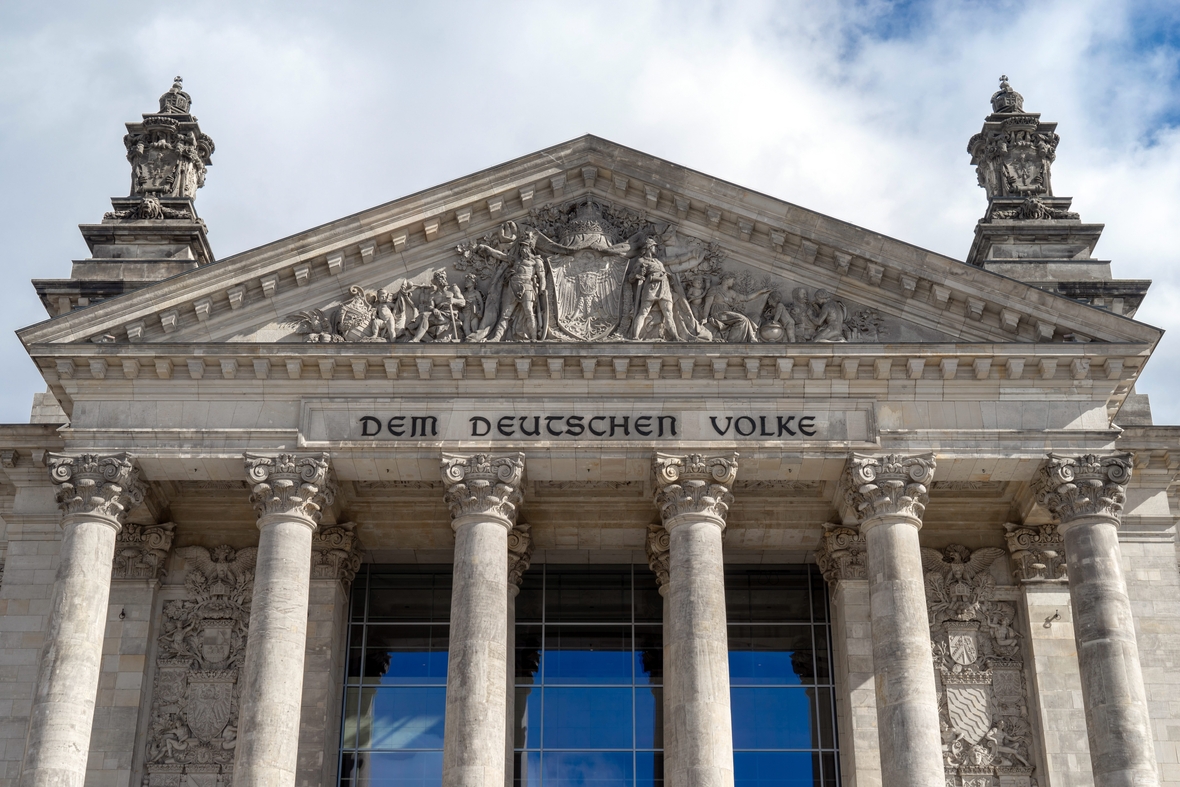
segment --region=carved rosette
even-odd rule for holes
[[[246,470],[252,487],[250,499],[260,517],[271,515],[299,516],[311,523],[318,523],[323,505],[330,505],[334,498],[334,489],[330,476],[329,455],[325,453],[260,455],[247,453],[245,457]]]
[[[144,525],[126,524],[117,536],[112,572],[112,579],[142,579],[157,580],[162,573],[173,539],[175,526],[172,522],[156,525]]]
[[[1028,526],[1009,523],[1004,525],[1007,531],[1006,538],[1015,577],[1022,584],[1064,583],[1068,581],[1064,539],[1055,525],[1034,525]]]
[[[465,517],[493,518],[510,528],[515,524],[518,506],[522,501],[521,485],[524,473],[524,453],[502,455],[479,454],[469,455],[443,454],[441,462],[442,477],[446,487],[444,498],[449,507],[454,523]]]
[[[508,580],[510,587],[519,588],[523,578],[523,574],[530,568],[533,551],[533,544],[531,536],[531,527],[527,523],[519,522],[507,533],[507,564]]]
[[[825,524],[821,545],[816,555],[817,563],[826,581],[833,585],[842,580],[867,580],[867,560],[865,538],[859,529],[836,524]]]
[[[1131,476],[1133,455],[1129,453],[1068,457],[1050,453],[1033,484],[1036,500],[1064,525],[1083,517],[1103,517],[1119,523],[1125,500],[1126,486]]]
[[[726,515],[733,497],[729,490],[736,478],[738,467],[738,453],[711,456],[702,454],[672,455],[655,452],[653,460],[657,486],[655,503],[660,512],[665,527],[678,518],[686,515],[711,519],[724,528]]]
[[[72,516],[99,518],[115,524],[119,523],[128,511],[143,501],[145,489],[132,455],[126,453],[108,455],[86,454],[73,455],[49,454],[49,468],[52,481],[57,487],[56,500],[66,518]]]
[[[988,568],[1005,553],[1001,548],[984,548],[973,551],[962,545],[954,544],[943,550],[921,549],[935,670],[945,774],[947,787],[967,787],[978,784],[1029,787],[1034,772],[1032,728],[1029,724],[1020,637],[1016,629],[1016,608],[1011,604],[997,599],[996,586]]]
[[[163,604],[160,633],[156,641],[156,671],[152,695],[152,708],[144,754],[145,787],[176,787],[181,784],[231,784],[236,745],[240,693],[238,679],[245,657],[257,548],[235,549],[224,545],[209,549],[195,545],[176,550],[187,561],[183,597],[166,600]]]
[[[844,482],[844,499],[848,506],[862,522],[884,517],[904,517],[919,525],[929,498],[929,487],[933,480],[936,464],[933,453],[918,455],[892,455],[876,456],[852,454],[845,469]]]
[[[362,551],[360,541],[356,536],[354,523],[347,522],[337,524],[320,526],[312,536],[311,579],[339,580],[346,586],[350,585],[359,569],[362,559]]]
[[[649,566],[652,571],[656,576],[658,585],[662,590],[669,583],[670,551],[670,535],[665,527],[660,523],[649,524],[646,542],[646,550]]]

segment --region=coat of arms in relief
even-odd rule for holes
[[[937,680],[943,755],[947,787],[1031,787],[1034,768],[1031,758],[1032,731],[1026,703],[1019,634],[1015,631],[1015,607],[996,598],[996,584],[988,568],[1007,552],[994,547],[972,551],[963,545],[951,545],[944,550],[922,549],[926,591]]]
[[[146,754],[147,787],[230,787],[236,745],[238,704],[238,674],[245,652],[257,549],[235,550],[225,545],[210,550],[194,546],[176,550],[190,565],[184,582],[188,597],[164,602],[162,629],[157,641],[156,673]]]

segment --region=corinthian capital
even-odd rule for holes
[[[676,518],[686,515],[694,515],[711,519],[724,528],[728,507],[733,498],[729,488],[736,479],[738,453],[711,456],[699,454],[672,455],[655,452],[653,462],[657,485],[655,500],[666,528]]]
[[[523,579],[523,575],[531,565],[531,558],[533,551],[533,544],[531,536],[531,527],[527,524],[522,522],[516,524],[509,532],[507,538],[507,561],[508,581],[511,586],[519,587]]]
[[[144,487],[133,457],[126,453],[104,455],[96,454],[49,454],[49,467],[52,481],[57,485],[56,500],[65,516],[84,516],[100,518],[114,524],[120,524],[125,514],[144,499]]]
[[[334,494],[330,473],[329,455],[324,453],[308,454],[283,453],[264,455],[246,453],[244,457],[248,477],[252,487],[250,499],[260,517],[267,515],[294,515],[316,523],[320,519],[322,506],[331,504]]]
[[[817,563],[825,580],[833,585],[842,580],[867,580],[866,544],[864,535],[859,529],[835,524],[824,525],[825,530],[820,547],[817,551]]]
[[[662,589],[669,583],[670,573],[670,535],[665,527],[661,523],[649,524],[646,542],[646,551],[650,568],[656,576],[658,586]]]
[[[920,524],[929,497],[928,488],[933,479],[936,464],[933,453],[912,456],[891,454],[878,457],[853,453],[850,457],[845,469],[844,484],[844,501],[862,522],[885,516],[901,516]]]
[[[1080,517],[1106,517],[1117,522],[1120,518],[1125,500],[1126,485],[1131,478],[1133,454],[1121,453],[1098,456],[1090,454],[1073,457],[1062,456],[1050,453],[1040,470],[1033,486],[1037,501],[1064,525]]]
[[[1063,537],[1056,525],[1022,525],[1009,523],[1004,525],[1007,531],[1006,536],[1007,545],[1013,565],[1015,578],[1022,584],[1053,583],[1065,583],[1067,579],[1067,568]]]
[[[310,577],[316,579],[339,580],[347,586],[352,582],[362,562],[362,551],[360,542],[356,535],[356,524],[349,522],[319,527],[313,535]]]
[[[497,519],[510,528],[515,524],[518,504],[522,501],[521,487],[524,471],[524,453],[503,455],[478,454],[470,455],[443,454],[441,462],[442,477],[446,486],[445,499],[451,511],[453,523],[464,517],[472,516]]]
[[[117,537],[112,572],[112,579],[158,579],[162,573],[173,539],[175,526],[172,522],[155,525],[126,524]]]

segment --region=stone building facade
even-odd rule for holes
[[[132,187],[98,223],[80,227],[93,256],[73,263],[71,277],[33,282],[51,318],[18,333],[48,385],[28,424],[0,426],[3,579],[0,585],[0,784],[27,787],[227,787],[231,785],[700,786],[1145,787],[1180,784],[1180,597],[1174,496],[1180,427],[1156,426],[1134,385],[1162,332],[1132,318],[1150,283],[1112,278],[1110,263],[1091,256],[1103,225],[1084,223],[1049,178],[1059,137],[1004,80],[969,151],[988,202],[964,263],[589,136],[217,261],[193,202],[215,152],[178,80],[154,112],[127,126]]]

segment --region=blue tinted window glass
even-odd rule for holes
[[[816,671],[812,642],[811,626],[763,626],[731,626],[729,633],[729,666],[732,685],[794,685],[814,683]]]
[[[632,745],[632,690],[628,688],[546,688],[543,695],[543,744],[544,748],[587,749],[630,749]]]
[[[811,752],[734,752],[735,787],[811,787],[820,783],[818,769],[815,768],[814,757]]]
[[[807,688],[732,688],[731,695],[734,749],[808,749],[816,746],[813,697],[815,690]]]
[[[357,787],[438,787],[442,778],[442,752],[384,752],[380,753],[346,754],[342,762],[341,783]]]
[[[516,752],[514,762],[514,787],[541,787],[541,755],[539,751],[532,752]]]
[[[646,688],[638,687],[635,690],[635,748],[640,749],[663,749],[663,728],[664,722],[662,689],[657,687]]]
[[[545,581],[545,615],[547,621],[574,622],[632,622],[631,599],[631,566],[566,569],[555,571],[547,571]]]
[[[445,686],[448,656],[448,626],[373,625],[368,627],[367,649],[364,664],[364,682],[391,685],[420,684]]]
[[[443,726],[445,706],[445,687],[381,687],[360,689],[357,748],[393,750],[402,749],[441,749],[443,744]]]
[[[543,787],[632,787],[633,775],[633,755],[630,751],[618,752],[545,751],[542,756]]]
[[[656,751],[638,751],[635,757],[635,787],[663,787],[664,781],[663,758],[662,752]]]
[[[630,684],[632,680],[632,659],[630,626],[546,626],[543,668],[546,684]]]

